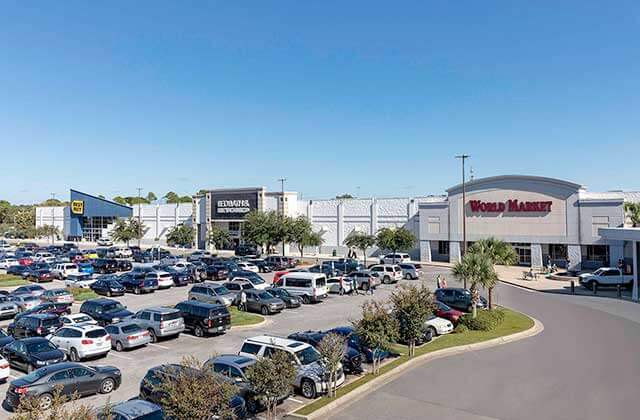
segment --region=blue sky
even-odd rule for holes
[[[136,194],[136,186],[159,193],[173,190],[183,195],[204,188],[264,185],[276,190],[278,177],[287,177],[287,188],[311,198],[329,197],[344,192],[366,196],[401,196],[439,193],[460,180],[460,169],[453,155],[468,152],[476,177],[515,173],[556,177],[586,184],[591,190],[640,189],[636,151],[640,145],[640,4],[636,1],[599,2],[429,1],[402,2],[350,1],[302,2],[298,1],[166,2],[147,2],[32,2],[4,1],[0,15],[0,197],[18,203],[45,200],[52,191],[65,198],[70,188],[107,196]]]

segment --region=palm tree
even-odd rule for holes
[[[467,253],[462,260],[456,263],[453,267],[452,271],[455,276],[462,279],[466,279],[471,285],[470,287],[472,295],[472,308],[473,318],[475,318],[477,313],[477,303],[478,299],[477,286],[481,286],[489,291],[489,302],[492,302],[491,292],[497,280],[497,275],[494,269],[492,261],[488,256],[481,253]]]
[[[482,239],[474,243],[469,250],[470,253],[480,253],[489,257],[493,264],[500,265],[512,265],[516,263],[518,259],[516,252],[511,245],[501,240],[494,238],[489,238],[485,239]]]

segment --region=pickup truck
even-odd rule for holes
[[[618,268],[602,267],[591,273],[579,274],[579,280],[580,284],[590,289],[593,289],[594,284],[598,287],[619,285],[624,286],[630,289],[633,287],[633,275],[623,275]]]

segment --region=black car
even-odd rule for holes
[[[176,269],[171,266],[161,266],[157,268],[170,274],[172,278],[173,282],[175,286],[185,286],[191,283],[193,283],[193,279],[191,275],[188,271],[181,271]]]
[[[66,358],[65,354],[54,344],[45,338],[41,337],[18,339],[0,350],[3,356],[8,362],[11,367],[22,371],[31,372],[42,367],[57,363],[63,362]]]
[[[16,266],[11,266],[6,269],[6,274],[15,275],[20,276],[24,272],[29,270],[29,266],[19,265],[14,265]]]
[[[97,418],[99,420],[164,420],[165,418],[162,408],[158,405],[151,402],[138,399],[130,399],[132,400],[125,401],[109,406],[108,411],[104,408],[98,409]],[[110,413],[110,416],[106,413]]]
[[[117,271],[122,272],[128,271],[132,270],[133,266],[131,262],[131,261],[123,259],[116,259],[117,267]]]
[[[119,369],[109,366],[86,366],[79,363],[65,362],[38,369],[25,376],[11,382],[3,405],[13,409],[18,407],[22,397],[29,397],[38,398],[42,411],[50,408],[53,402],[53,394],[56,388],[60,388],[62,397],[70,397],[75,394],[81,397],[98,393],[107,394],[117,389],[121,383],[121,373]]]
[[[63,325],[60,319],[57,315],[49,313],[39,313],[24,316],[12,323],[7,328],[7,332],[12,335],[17,339],[32,337],[43,337],[53,333]]]
[[[248,259],[247,261],[257,266],[260,272],[264,273],[271,272],[275,269],[275,266],[267,262],[263,259]]]
[[[96,273],[101,274],[112,274],[118,272],[118,264],[117,260],[108,258],[100,258],[93,260],[92,264]]]
[[[207,265],[206,270],[207,279],[212,280],[227,280],[229,273],[229,269],[224,264],[220,263],[216,263]]]
[[[117,277],[113,276],[106,276],[100,277],[90,287],[96,294],[110,296],[108,297],[116,296],[120,296],[124,295],[125,291],[124,287],[119,281]]]
[[[0,349],[1,349],[7,345],[10,344],[15,341],[14,337],[9,334],[2,329],[0,329]]]
[[[132,292],[136,294],[145,293],[151,293],[158,289],[158,283],[157,279],[147,278],[145,272],[141,271],[133,271],[122,274],[117,279],[127,292]]]
[[[472,305],[472,296],[471,291],[463,288],[440,288],[435,290],[435,296],[437,300],[455,309],[463,311],[470,312],[473,310]],[[477,308],[487,308],[487,302],[484,297],[480,296],[480,299],[477,304]]]
[[[258,252],[257,246],[248,244],[241,244],[243,245],[238,245],[235,249],[235,255],[240,256],[254,256],[259,257],[260,255],[259,250]]]
[[[268,292],[278,298],[285,302],[286,308],[299,308],[302,304],[302,300],[298,297],[291,294],[284,288],[275,287],[273,288],[267,289]]]
[[[80,312],[87,314],[97,321],[99,325],[103,326],[123,320],[130,317],[134,314],[129,311],[119,302],[115,300],[104,298],[86,300],[80,307]]]
[[[346,373],[355,374],[363,373],[362,362],[363,356],[358,349],[353,347],[347,343],[347,348],[343,357],[342,362],[343,368]],[[306,331],[291,334],[287,337],[290,339],[307,343],[311,345],[317,349],[321,341],[328,333],[320,331]]]
[[[139,398],[143,400],[149,401],[162,406],[162,402],[165,398],[164,392],[157,387],[165,377],[176,377],[179,375],[204,375],[201,371],[188,367],[177,364],[166,364],[150,368],[140,383]],[[237,395],[230,400],[230,408],[233,412],[233,419],[245,419],[247,415],[245,400],[241,396]]]
[[[388,351],[377,349],[373,349],[364,345],[356,333],[354,328],[350,326],[346,326],[342,327],[338,327],[324,332],[327,333],[335,333],[343,336],[347,338],[347,345],[359,351],[360,354],[363,355],[367,362],[372,363],[375,354],[379,359],[383,359],[391,355]]]
[[[175,307],[180,313],[184,320],[185,328],[190,329],[197,337],[202,337],[206,334],[217,334],[225,332],[231,325],[231,316],[226,306],[218,304],[212,304],[191,300],[178,303]]]

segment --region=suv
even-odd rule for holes
[[[275,270],[279,270],[291,268],[295,268],[295,262],[293,258],[280,256],[269,256],[263,259],[267,264],[271,265]]]
[[[399,266],[401,268],[404,279],[410,280],[414,280],[419,278],[423,273],[421,269],[421,265],[417,263],[400,263]]]
[[[145,281],[147,280],[156,281],[159,289],[167,289],[173,286],[174,282],[173,278],[171,274],[165,271],[154,271],[146,273],[145,277]]]
[[[304,397],[310,399],[316,398],[319,394],[326,393],[329,388],[328,373],[325,368],[320,354],[315,348],[308,344],[298,341],[276,337],[264,335],[245,339],[241,349],[238,355],[255,358],[269,357],[279,350],[287,352],[290,356],[292,362],[296,368],[296,377],[293,384],[294,388]],[[336,379],[336,386],[340,386],[345,380],[342,365],[340,365],[337,372]]]
[[[118,263],[115,259],[101,258],[93,260],[92,264],[96,273],[101,274],[112,274],[118,272]]]
[[[397,253],[393,254],[387,254],[380,258],[380,264],[392,264],[407,263],[411,262],[411,258],[409,254],[403,253]]]
[[[285,308],[285,304],[283,300],[274,296],[267,291],[256,289],[249,289],[244,291],[246,298],[246,307],[241,309],[250,312],[259,312],[263,315],[269,315],[280,312]]]
[[[86,300],[80,307],[80,312],[84,313],[92,317],[99,325],[104,326],[112,323],[116,323],[130,317],[134,314],[127,310],[126,307],[116,300],[104,298]]]
[[[235,249],[235,255],[240,256],[250,256],[259,257],[260,255],[256,245],[242,244],[244,245],[238,245]]]
[[[439,288],[434,293],[437,300],[453,308],[463,311],[471,312],[473,310],[471,300],[472,296],[469,290],[461,288]],[[476,307],[481,308],[485,308],[487,305],[487,300],[483,297],[481,295]]]
[[[194,285],[190,290],[187,299],[216,304],[222,304],[229,307],[233,302],[235,297],[226,287],[215,284],[206,283],[199,285]]]
[[[278,286],[288,291],[290,294],[301,297],[304,303],[318,302],[327,297],[326,277],[325,274],[305,272],[291,272],[283,275],[279,280]]]
[[[48,337],[49,340],[67,353],[71,361],[78,361],[90,357],[106,355],[111,349],[111,338],[104,328],[96,325],[84,324],[64,326]]]
[[[185,323],[178,309],[162,307],[154,307],[138,311],[131,319],[142,327],[147,329],[150,334],[152,342],[157,342],[159,337],[163,337],[178,336],[185,328]]]
[[[403,275],[403,272],[399,265],[383,264],[375,265],[370,267],[369,271],[372,273],[377,274],[381,280],[383,284],[395,283],[402,279]]]
[[[362,363],[362,359],[363,355],[361,354],[359,349],[347,344],[342,360],[342,364],[345,372],[353,374],[359,374],[363,372]],[[328,333],[320,331],[303,331],[305,332],[292,333],[287,337],[290,339],[307,343],[317,349],[321,342]]]
[[[58,328],[62,326],[62,322],[57,315],[48,313],[40,313],[38,314],[25,315],[7,327],[7,332],[17,339],[31,337],[43,337],[55,332]]]
[[[158,288],[158,281],[152,278],[147,278],[145,274],[141,272],[132,271],[132,272],[124,273],[118,277],[118,282],[124,287],[125,291],[134,292],[135,294],[139,294],[145,292],[151,293]]]
[[[193,301],[184,301],[177,304],[175,308],[179,310],[181,315],[184,320],[184,324],[185,328],[191,330],[198,337],[202,337],[206,334],[222,333],[231,327],[231,316],[225,305],[205,303],[191,300]]]

